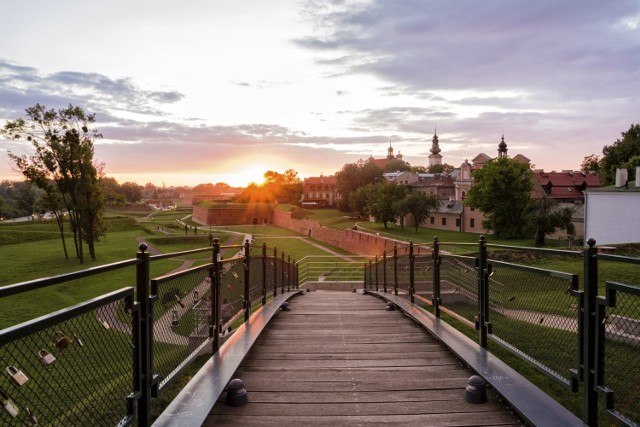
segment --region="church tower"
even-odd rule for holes
[[[389,145],[387,159],[389,160],[394,159],[393,150],[392,145],[391,147],[391,142],[389,142]]]
[[[502,137],[501,141],[498,146],[498,158],[506,158],[507,156],[507,145],[505,141],[504,140],[504,135],[502,135]]]
[[[434,135],[432,139],[432,146],[430,150],[431,154],[428,156],[429,162],[429,167],[442,164],[442,155],[438,154],[442,151],[439,147],[439,140],[436,132],[434,129]]]

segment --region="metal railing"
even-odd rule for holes
[[[150,256],[144,243],[139,246],[140,252],[133,259],[67,274],[0,287],[0,300],[4,305],[10,296],[117,270],[135,267],[136,286],[124,288],[58,311],[0,330],[0,361],[5,374],[0,379],[0,425],[131,425],[148,426],[151,422],[152,399],[161,395],[167,386],[202,352],[217,352],[223,338],[235,326],[248,319],[253,309],[265,304],[275,293],[298,287],[296,264],[289,258],[267,255],[266,244],[262,248],[262,254],[253,257],[249,240],[243,245],[221,247],[216,239],[211,247],[174,253]],[[151,261],[199,253],[210,253],[211,262],[151,279],[149,274]],[[240,254],[222,260],[221,249],[229,251],[240,250]]]
[[[432,242],[430,257],[414,254],[414,245],[410,243],[407,255],[399,255],[395,249],[392,257],[383,256],[365,265],[365,289],[395,293],[417,304],[429,306],[438,318],[444,312],[478,331],[478,343],[486,348],[489,341],[494,342],[571,391],[582,395],[582,420],[589,425],[597,425],[599,416],[598,405],[603,404],[605,414],[621,425],[636,425],[640,420],[640,364],[636,361],[640,355],[640,302],[639,271],[613,280],[598,273],[598,263],[621,263],[640,265],[640,258],[598,254],[593,238],[583,251],[550,250],[487,244],[483,235],[478,244]],[[507,253],[518,252],[582,260],[584,274],[582,287],[578,274],[533,267],[504,260],[490,259],[496,252]],[[466,249],[466,255],[455,255],[443,250],[449,246],[458,254]],[[607,274],[615,276],[618,269],[607,268]]]

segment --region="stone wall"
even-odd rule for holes
[[[193,221],[203,225],[219,226],[224,225],[238,225],[253,224],[255,220],[257,224],[261,224],[270,223],[273,213],[273,209],[269,206],[265,204],[247,204],[246,206],[222,207],[211,208],[198,206],[194,206],[192,217]]]
[[[307,219],[299,220],[292,217],[292,213],[275,210],[273,214],[273,225],[289,229],[340,248],[354,254],[368,256],[381,256],[384,250],[390,256],[393,252],[394,243],[398,249],[398,254],[405,254],[408,250],[408,244],[403,242],[368,233],[361,232],[357,230],[345,230],[341,231],[327,228],[315,221]],[[417,247],[413,250],[415,254],[425,254],[432,253],[430,249],[421,247]]]

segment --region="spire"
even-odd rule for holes
[[[436,132],[434,129],[434,135],[432,139],[432,146],[430,150],[431,153],[434,154],[438,154],[442,151],[441,150],[439,147],[439,140]]]
[[[394,157],[393,153],[393,149],[391,145],[391,142],[389,142],[389,145],[387,159],[393,159]]]
[[[502,134],[502,138],[501,141],[498,146],[498,158],[506,158],[507,156],[507,145],[505,141],[504,140],[504,134]]]

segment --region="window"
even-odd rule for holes
[[[434,224],[435,223],[435,219],[434,217],[430,217],[430,224]]]
[[[442,220],[442,226],[446,226],[447,224],[447,220],[446,222],[447,218],[445,217],[443,217]]]
[[[475,220],[476,219],[472,218],[470,220],[470,228],[474,228],[475,224]]]
[[[461,222],[460,218],[456,218],[456,227],[460,227],[461,223]]]

